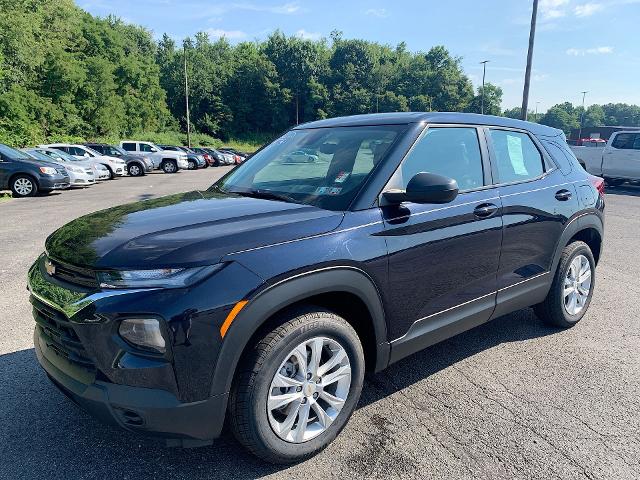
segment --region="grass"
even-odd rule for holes
[[[9,192],[4,192],[0,191],[0,203],[4,201],[7,201],[11,199],[12,197],[11,193]]]

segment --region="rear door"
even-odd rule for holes
[[[397,339],[392,345],[392,355],[399,357],[488,320],[495,306],[496,277],[499,260],[502,231],[502,224],[498,189],[493,186],[482,129],[463,125],[432,125],[424,132],[392,177],[386,188],[403,188],[416,173],[425,172],[441,174],[457,180],[460,192],[455,201],[442,205],[405,202],[398,206],[382,206],[382,211],[389,254],[389,296],[391,307],[387,310],[391,338]]]
[[[567,223],[579,208],[575,187],[536,139],[525,131],[496,127],[485,129],[490,149],[494,176],[498,182],[503,211],[503,231],[502,248],[497,280],[498,292],[495,316],[537,303],[543,299],[552,279],[550,271],[556,247]]]
[[[640,134],[636,133],[618,133],[610,145],[605,150],[603,156],[603,175],[607,177],[636,179],[640,178]]]

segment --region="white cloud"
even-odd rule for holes
[[[321,34],[316,32],[309,32],[303,29],[299,29],[295,34],[295,36],[303,39],[312,40],[316,40],[320,38],[321,38]]]
[[[566,16],[566,8],[569,4],[569,0],[541,0],[539,6],[543,19],[555,19]]]
[[[574,10],[575,15],[579,17],[585,17],[590,16],[600,11],[604,8],[604,5],[600,3],[584,3],[586,4],[577,5]]]
[[[609,46],[600,46],[602,47],[597,47],[585,49],[570,48],[566,50],[566,54],[572,56],[598,55],[603,54],[609,54],[613,53],[613,48]]]
[[[233,39],[241,39],[246,37],[248,35],[244,32],[239,30],[227,30],[215,28],[210,28],[205,31],[212,38],[220,38],[224,37],[230,40]]]
[[[379,18],[387,18],[389,15],[388,11],[384,8],[371,8],[365,11],[365,15],[378,17]]]
[[[296,13],[300,11],[301,9],[300,5],[296,2],[291,2],[280,5],[270,6],[252,3],[241,3],[233,4],[230,8],[242,10],[257,11],[288,15]]]

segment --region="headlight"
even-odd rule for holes
[[[123,320],[120,324],[118,331],[121,337],[126,341],[134,346],[151,349],[163,353],[166,351],[165,339],[162,334],[159,320],[152,318],[132,318]]]
[[[53,175],[57,173],[55,168],[49,167],[39,167],[39,170],[44,174],[49,175]]]
[[[101,288],[177,288],[186,287],[194,284],[222,268],[225,264],[218,264],[209,266],[190,268],[170,268],[147,270],[135,270],[101,271],[97,272],[97,277]]]

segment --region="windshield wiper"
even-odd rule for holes
[[[291,203],[299,203],[293,198],[287,195],[264,190],[253,189],[255,190],[241,191],[232,191],[228,193],[238,194],[237,195],[263,199],[281,201]]]

